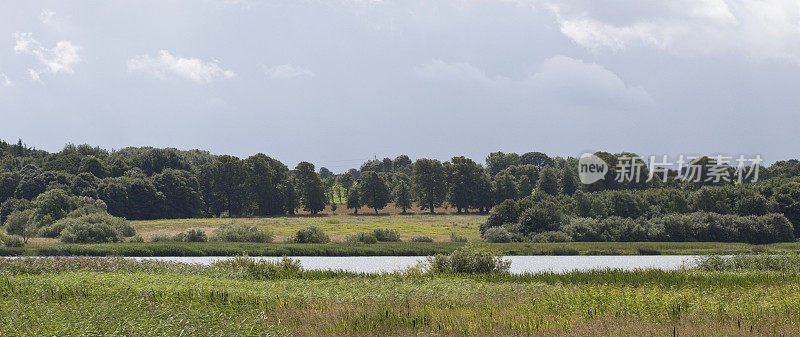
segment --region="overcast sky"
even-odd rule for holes
[[[60,1],[3,1],[0,5],[0,138],[56,152],[66,143],[88,143],[106,148],[149,145],[161,147],[198,148],[243,157],[262,152],[292,166],[303,159],[339,172],[372,158],[402,155],[443,159],[462,154],[480,161],[490,152],[539,152],[572,157],[589,150],[628,151],[644,154],[761,154],[768,162],[797,157],[800,140],[800,2],[793,0],[708,0],[514,1],[246,0]]]

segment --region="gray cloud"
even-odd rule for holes
[[[760,153],[768,160],[797,157],[800,97],[795,92],[800,83],[797,12],[792,1],[682,1],[493,1],[293,1],[145,0],[110,4],[32,1],[0,3],[0,13],[17,13],[0,20],[0,86],[14,84],[0,89],[0,134],[11,140],[19,138],[40,149],[59,150],[66,142],[94,144],[111,148],[138,145],[202,148],[244,157],[261,151],[292,165],[304,159],[339,170],[355,166],[374,155],[446,158],[461,154],[480,160],[493,151],[541,151],[558,155],[576,155],[587,149],[644,153]],[[29,72],[41,77],[42,83],[28,82]]]

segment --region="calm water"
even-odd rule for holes
[[[511,272],[515,273],[528,272],[542,272],[546,271],[561,272],[575,270],[583,270],[613,268],[628,270],[649,268],[667,270],[677,269],[683,266],[687,266],[701,256],[695,255],[662,255],[660,256],[510,256],[504,257],[511,261]],[[416,264],[425,259],[423,257],[389,256],[357,257],[291,257],[299,260],[305,269],[340,269],[355,272],[388,272],[400,270]],[[131,258],[138,260],[150,260],[180,262],[207,265],[217,261],[229,259],[233,257],[149,257],[147,258]],[[279,257],[253,257],[256,259],[279,260]]]

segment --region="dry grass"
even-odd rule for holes
[[[478,240],[480,236],[478,226],[486,220],[487,214],[451,214],[443,213],[435,214],[421,213],[404,215],[388,212],[375,215],[365,212],[361,212],[357,215],[353,215],[348,212],[337,211],[337,214],[303,215],[254,218],[208,218],[186,219],[145,220],[132,222],[137,231],[146,241],[150,241],[153,237],[165,235],[172,236],[192,227],[200,228],[210,233],[221,225],[228,223],[254,225],[268,230],[274,233],[278,241],[293,235],[300,229],[307,226],[314,225],[321,227],[335,241],[344,241],[346,236],[379,228],[387,228],[399,230],[402,239],[406,240],[414,236],[428,236],[439,242],[450,241],[450,234],[453,233],[464,236],[472,240]]]

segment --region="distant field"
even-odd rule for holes
[[[353,215],[336,212],[340,214],[325,214],[317,216],[304,215],[257,218],[209,218],[132,221],[137,231],[146,241],[150,241],[154,237],[162,235],[172,236],[192,227],[201,228],[209,234],[221,225],[228,223],[254,225],[268,230],[276,235],[276,241],[280,241],[295,234],[299,229],[311,225],[319,226],[335,241],[344,241],[346,236],[379,228],[391,228],[399,231],[403,240],[416,236],[428,236],[439,242],[450,241],[450,234],[454,233],[475,241],[480,238],[479,225],[486,221],[487,215],[483,214],[414,214],[402,215],[398,214],[384,215]]]

